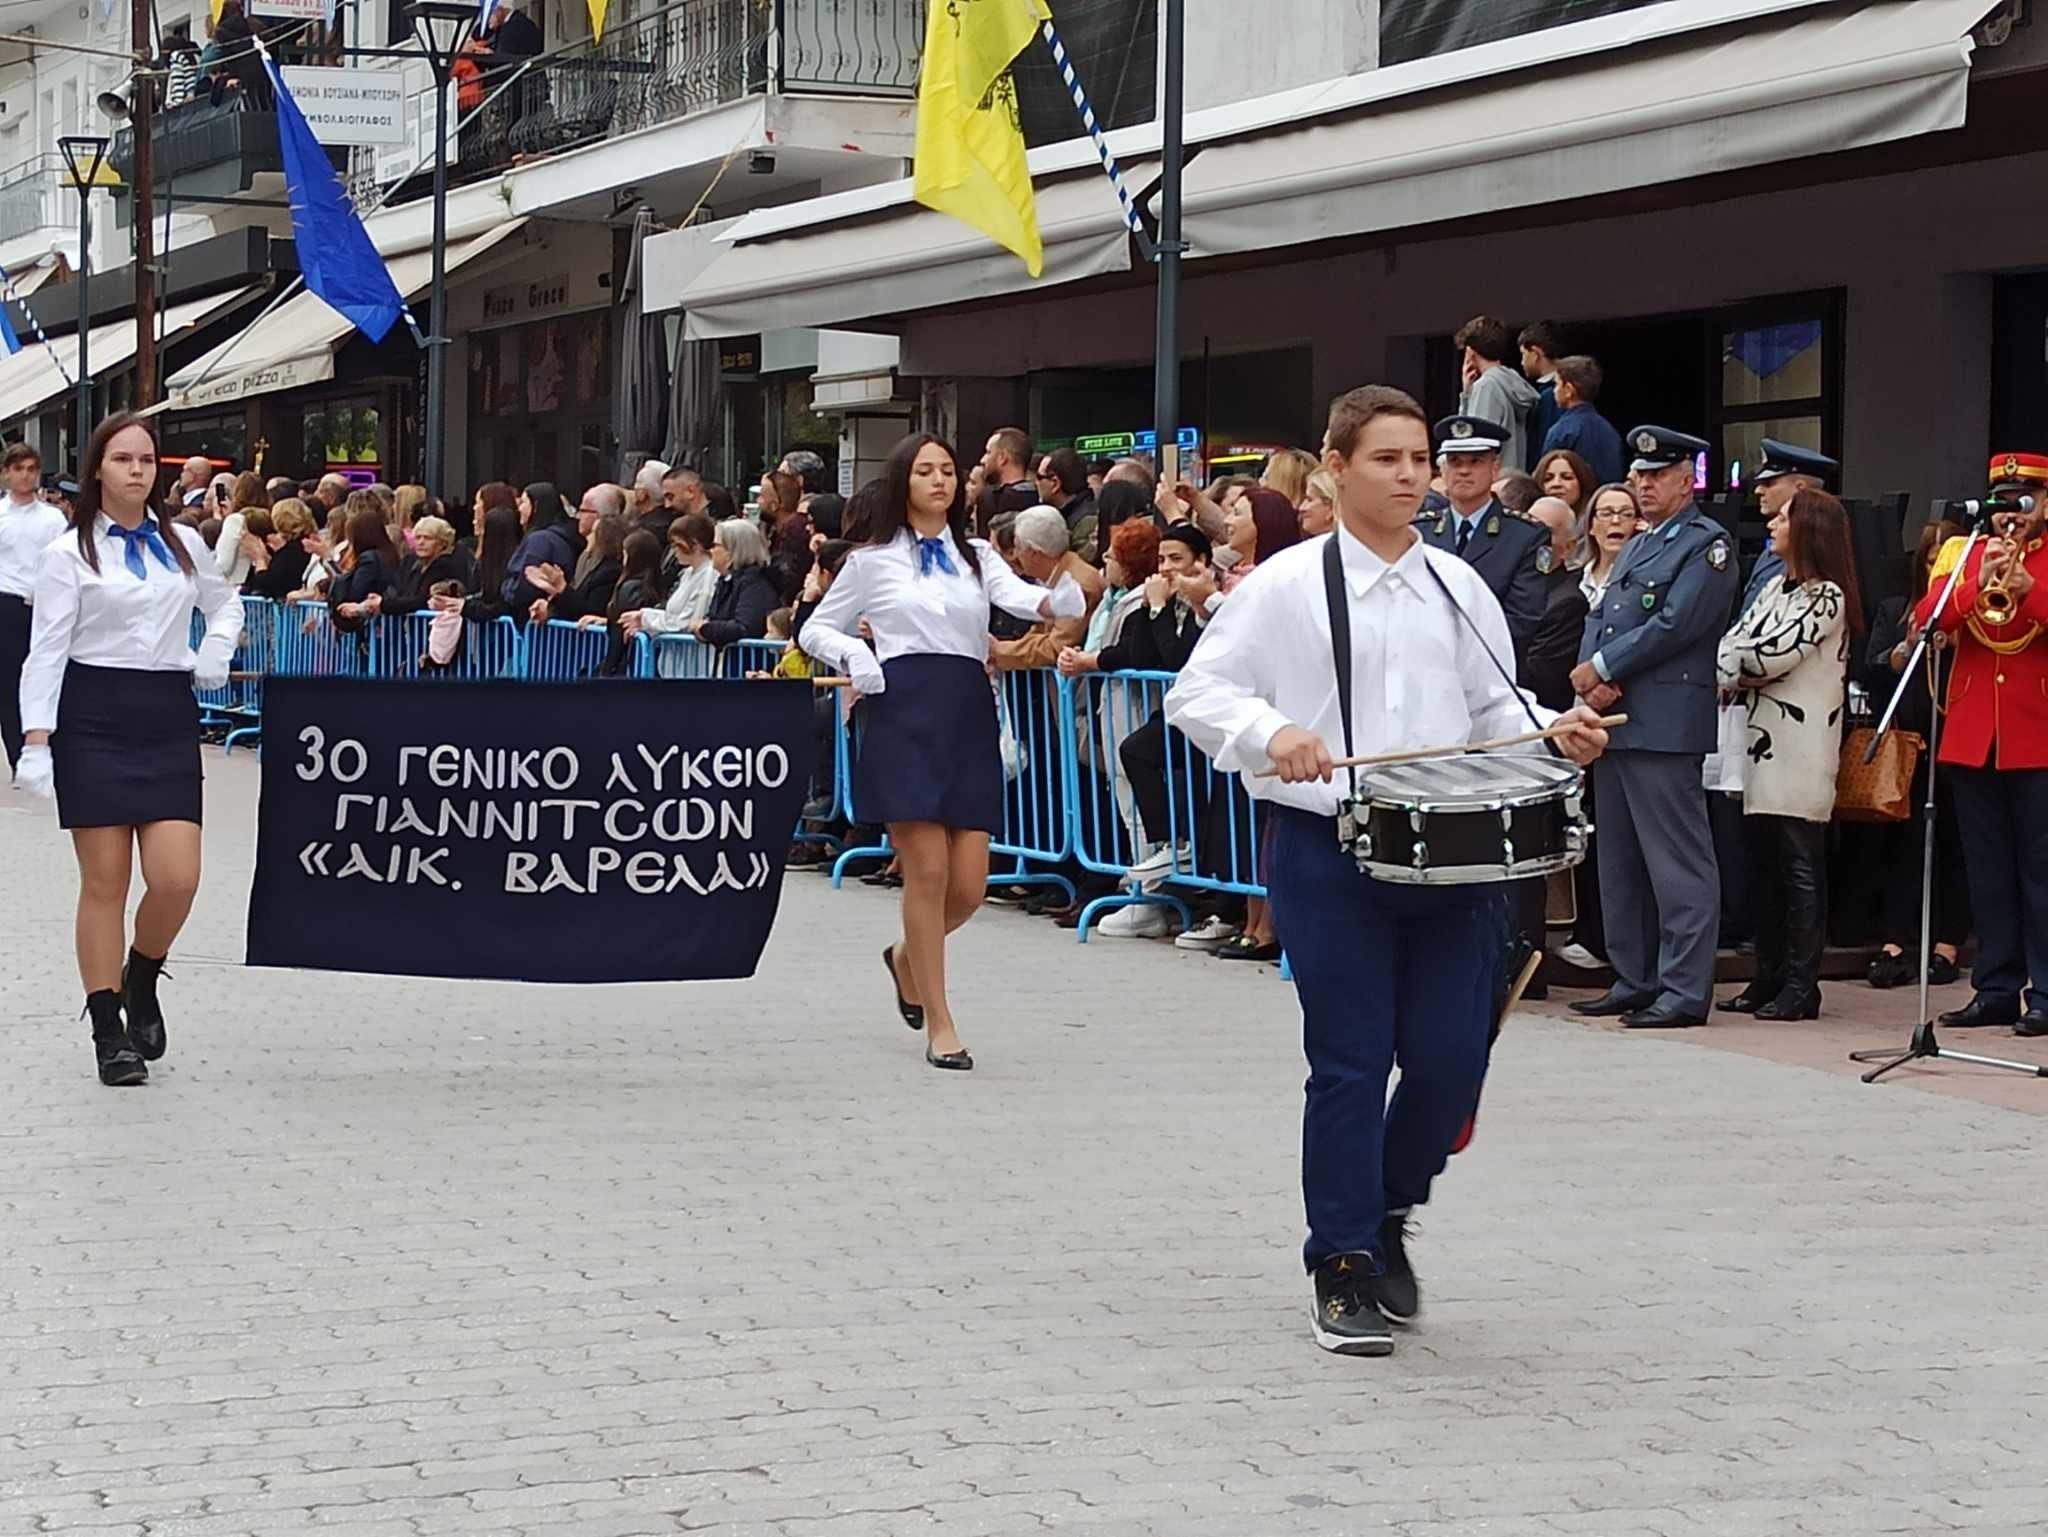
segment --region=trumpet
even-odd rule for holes
[[[2019,603],[2010,590],[2014,572],[2024,555],[2024,545],[2017,539],[2009,537],[2001,541],[1999,550],[1987,552],[1980,566],[1977,616],[1990,626],[2001,627],[2010,623],[2018,613]]]

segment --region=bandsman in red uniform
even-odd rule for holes
[[[1993,514],[1993,535],[1974,548],[1938,625],[1954,652],[1938,761],[1951,778],[1980,945],[1972,979],[1976,995],[1966,1007],[1940,1016],[1944,1027],[2011,1026],[2022,1036],[2048,1036],[2048,545],[2042,537],[2048,514],[2048,456],[2003,453],[1991,461],[1991,493],[2016,507]],[[1963,545],[1959,539],[1944,549],[1914,621],[1926,627]],[[2031,510],[2017,509],[2021,496],[2035,500]]]

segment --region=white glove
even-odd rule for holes
[[[1074,619],[1083,617],[1087,613],[1086,595],[1076,580],[1069,574],[1063,574],[1057,583],[1050,591],[1048,608],[1051,617],[1055,619]]]
[[[197,662],[193,672],[193,687],[195,691],[203,693],[216,691],[225,688],[229,681],[230,665],[226,660],[216,661],[203,658]]]
[[[54,765],[48,745],[30,745],[23,748],[15,769],[15,781],[18,786],[43,799],[54,799]]]
[[[848,672],[856,690],[864,697],[877,696],[885,692],[887,686],[885,674],[879,661],[863,647],[849,659]]]

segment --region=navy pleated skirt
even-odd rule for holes
[[[51,747],[60,826],[66,829],[108,826],[137,826],[159,821],[202,822],[203,803],[199,713],[189,672],[106,668],[74,662],[67,665]]]
[[[1003,784],[997,712],[991,683],[982,661],[951,655],[914,654],[885,661],[886,691],[861,701],[862,728],[854,774],[854,809],[863,823],[933,822],[955,829],[1000,833],[1003,820]]]

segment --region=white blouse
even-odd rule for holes
[[[25,731],[55,731],[66,665],[72,662],[117,669],[225,674],[244,625],[239,594],[225,583],[198,532],[182,525],[157,523],[161,537],[181,539],[193,563],[193,576],[163,564],[144,547],[144,576],[138,579],[127,565],[125,544],[107,532],[111,522],[103,513],[94,524],[99,571],[88,568],[70,531],[47,546],[35,587],[31,649],[20,678],[21,723]],[[196,653],[190,644],[190,621],[195,607],[206,616],[206,634]]]
[[[67,530],[67,519],[60,510],[38,498],[24,504],[15,502],[11,495],[0,495],[0,593],[26,599],[32,595],[37,568],[47,547]]]
[[[850,677],[863,695],[879,694],[886,688],[880,663],[910,654],[956,655],[981,662],[990,652],[989,618],[992,607],[1027,620],[1049,617],[1072,619],[1086,614],[1085,594],[1069,574],[1050,590],[1019,577],[987,540],[971,540],[981,574],[976,578],[951,531],[941,536],[953,571],[924,570],[917,536],[907,529],[889,544],[863,547],[851,552],[803,631],[803,648],[813,658]],[[864,618],[875,642],[872,654],[858,633]]]
[[[706,617],[718,577],[715,565],[708,559],[681,571],[677,583],[663,608],[646,608],[641,610],[641,629],[652,635],[688,632],[695,621]]]
[[[239,588],[248,576],[251,566],[250,558],[241,550],[241,539],[247,528],[247,515],[236,511],[225,518],[211,555],[223,579],[231,586]]]

